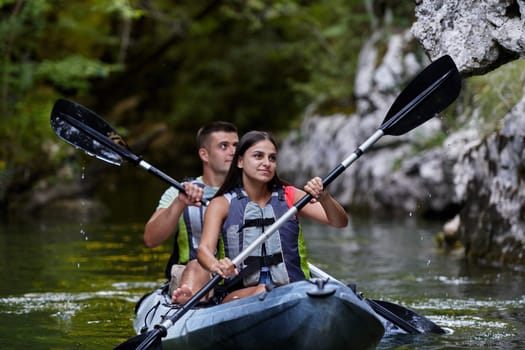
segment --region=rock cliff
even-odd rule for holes
[[[445,110],[442,114],[407,134],[399,137],[384,137],[360,160],[343,173],[331,186],[331,190],[341,202],[353,209],[362,208],[381,215],[417,215],[427,217],[449,218],[456,214],[460,217],[459,234],[468,257],[499,263],[525,263],[525,211],[523,207],[525,192],[525,97],[500,116],[503,125],[487,134],[472,124],[480,121],[478,108],[463,100]],[[356,113],[349,115],[320,116],[307,114],[301,127],[282,141],[279,165],[282,177],[292,180],[298,187],[313,175],[324,176],[355,150],[357,146],[375,131],[403,86],[431,61],[447,53],[453,58],[465,79],[492,71],[506,63],[525,55],[525,1],[495,0],[473,1],[447,0],[418,0],[415,7],[416,21],[409,31],[394,34],[378,29],[362,47],[355,86]],[[379,48],[388,37],[386,50]],[[516,76],[522,84],[525,76]],[[476,96],[476,90],[467,92]],[[451,118],[456,125],[451,128]]]

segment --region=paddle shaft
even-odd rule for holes
[[[363,154],[376,142],[384,135],[384,131],[382,129],[378,129],[377,131],[364,142],[349,156],[344,160],[325,177],[322,181],[324,187],[326,187],[334,180],[343,172],[355,161]],[[300,199],[294,206],[300,210],[313,198],[309,193]]]
[[[124,147],[118,144],[98,131],[65,113],[60,112],[60,115],[63,120],[102,144],[114,152],[125,158],[136,166],[139,166],[145,169],[149,172],[160,178],[181,192],[185,193],[185,189],[184,186],[163,172],[134,154]],[[201,200],[201,204],[208,205],[208,200]]]
[[[452,76],[453,71],[449,71],[434,82],[420,93],[403,108],[397,112],[392,116],[388,116],[378,130],[364,142],[349,156],[328,174],[323,180],[323,186],[326,187],[364,153],[376,142],[391,128],[395,129],[396,123],[404,118],[408,114],[414,110],[418,105],[438,89],[448,78]],[[295,205],[299,210],[312,199],[312,195],[306,195],[295,204]],[[407,129],[402,132],[408,131]]]

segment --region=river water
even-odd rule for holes
[[[164,264],[169,254],[169,245],[147,250],[142,243],[142,232],[145,219],[112,224],[95,222],[71,215],[64,219],[48,222],[38,221],[27,224],[4,224],[0,226],[0,254],[2,261],[0,268],[0,349],[111,349],[133,335],[132,322],[134,306],[140,297],[163,281]],[[418,222],[410,217],[403,221],[353,220],[344,230],[331,229],[304,222],[311,262],[344,282],[357,284],[357,288],[367,297],[392,301],[414,309],[448,330],[447,335],[386,338],[379,349],[525,349],[525,274],[523,270],[480,266],[465,262],[460,252],[445,252],[438,247],[433,237],[440,228],[436,223]]]

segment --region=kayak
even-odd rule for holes
[[[161,340],[166,349],[185,346],[189,349],[253,349],[288,346],[297,349],[373,349],[387,331],[398,331],[410,333],[444,332],[439,326],[409,310],[392,303],[382,303],[360,297],[353,288],[329,279],[318,279],[298,282],[270,290],[259,295],[209,307],[196,307],[197,301],[221,281],[220,276],[215,276],[186,303],[178,308],[171,304],[165,288],[160,288],[145,297],[137,307],[135,330],[140,334],[119,345],[116,349],[136,349],[135,344],[141,349],[151,348]],[[384,135],[398,136],[406,133],[430,119],[450,105],[458,97],[461,86],[461,77],[451,57],[446,55],[435,61],[410,82],[393,104],[379,128],[349,156],[345,159],[323,179],[323,185],[327,186]],[[74,102],[60,99],[55,102],[51,115],[51,126],[58,137],[77,148],[110,164],[119,165],[126,160],[148,171],[181,191],[185,188],[173,179],[130,151],[122,137],[106,122],[95,113]],[[234,264],[240,263],[260,244],[270,237],[286,219],[297,213],[313,198],[306,194],[263,234],[232,260]]]
[[[345,349],[375,349],[387,330],[403,332],[395,327],[375,312],[369,304],[351,287],[326,279],[314,278],[309,280],[301,281],[271,289],[261,294],[217,305],[196,307],[187,312],[167,330],[166,336],[162,338],[162,349],[186,349],[243,350],[292,348],[308,350],[329,349],[334,350]],[[168,291],[168,286],[164,285],[143,297],[137,305],[134,327],[138,335],[150,331],[179,309],[180,305],[172,304]]]

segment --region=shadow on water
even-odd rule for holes
[[[140,297],[163,281],[164,265],[168,258],[171,242],[154,249],[144,248],[142,241],[143,221],[125,222],[121,224],[93,223],[72,217],[51,223],[15,224],[0,226],[0,255],[3,261],[0,267],[0,314],[0,335],[3,349],[92,349],[111,348],[132,336],[133,306]],[[385,338],[378,349],[502,349],[525,348],[525,281],[524,272],[466,264],[459,253],[444,253],[435,246],[434,235],[440,228],[434,224],[411,221],[395,222],[360,221],[354,220],[349,227],[341,230],[303,223],[311,262],[344,282],[357,284],[357,288],[367,297],[388,300],[412,308],[448,330],[448,334],[441,336],[398,336]]]

